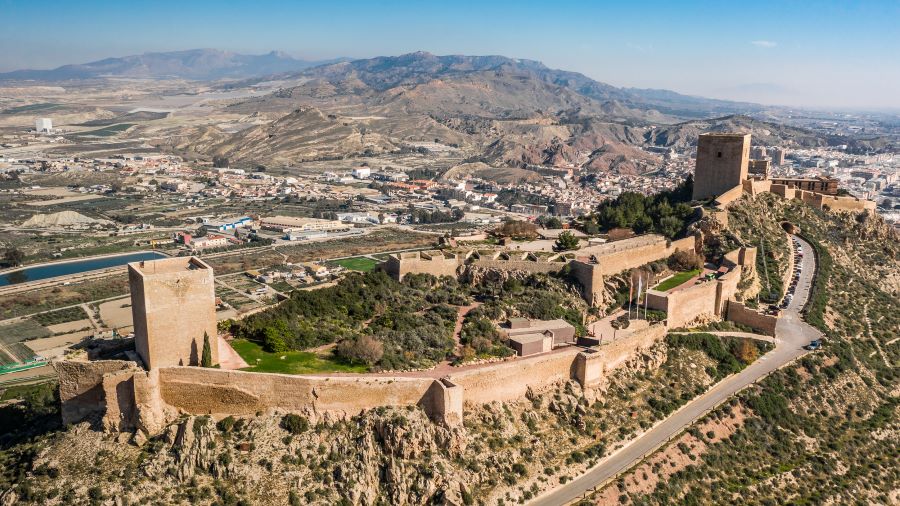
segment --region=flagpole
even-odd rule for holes
[[[650,275],[648,272],[648,277],[647,284],[645,288],[645,310],[644,319],[647,320],[648,306],[649,299],[648,295],[650,283]]]
[[[630,285],[629,289],[628,310],[628,315],[627,319],[630,320],[631,318],[631,312],[630,314],[633,295],[633,278],[630,278],[629,281]]]

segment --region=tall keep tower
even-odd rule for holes
[[[703,199],[718,196],[739,185],[747,178],[748,170],[751,135],[738,133],[707,133],[699,135],[698,142],[693,191],[693,199]]]
[[[217,333],[213,271],[211,267],[196,257],[177,257],[162,260],[135,262],[128,265],[136,350],[148,369],[161,367],[199,365],[201,360],[204,341],[204,331],[209,337],[213,365],[218,363]]]

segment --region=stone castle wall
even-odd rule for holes
[[[875,213],[876,201],[859,199],[851,196],[842,196],[826,195],[809,191],[796,189],[782,184],[771,184],[771,192],[786,199],[795,199],[800,200],[817,209],[825,209],[836,212],[856,212],[865,211],[871,213]]]
[[[725,315],[726,303],[736,297],[740,280],[744,271],[753,272],[756,256],[756,248],[740,248],[725,254],[723,264],[730,269],[721,275],[716,280],[698,284],[666,293],[653,290],[647,292],[647,303],[649,308],[667,312],[667,322],[670,327],[684,327],[702,315],[717,316]]]
[[[654,299],[648,301],[650,309],[661,309],[667,311],[667,323],[672,327],[683,327],[701,315],[714,315],[718,314],[716,310],[718,283],[711,281],[670,293],[660,299],[665,301],[665,307],[654,307]]]
[[[529,389],[540,390],[559,382],[575,379],[583,384],[597,381],[664,337],[667,329],[662,325],[655,325],[613,342],[596,347],[585,362],[583,348],[571,347],[555,352],[451,373],[440,380],[428,377],[359,375],[335,376],[306,376],[248,372],[194,367],[164,367],[147,372],[125,361],[61,362],[56,364],[60,377],[60,390],[65,423],[74,423],[87,419],[99,420],[103,429],[115,431],[141,429],[153,434],[179,414],[248,415],[271,409],[340,417],[352,416],[366,410],[382,406],[420,406],[435,420],[452,426],[462,422],[464,403],[471,405],[522,398]]]
[[[744,186],[741,184],[739,184],[728,190],[719,195],[715,198],[715,202],[721,206],[726,206],[731,203],[739,199],[743,195],[744,191]]]
[[[557,272],[564,268],[568,263],[564,262],[533,261],[527,260],[508,260],[483,258],[473,260],[470,265],[485,269],[504,271],[521,271],[531,273],[546,273]]]
[[[604,278],[598,265],[592,263],[579,261],[570,262],[572,275],[578,282],[581,288],[581,294],[584,299],[589,305],[594,306],[598,305],[602,300],[602,295],[605,289],[604,284]]]
[[[382,267],[387,274],[399,281],[407,274],[428,274],[438,277],[445,276],[456,277],[461,262],[458,256],[454,255],[448,257],[438,250],[428,252],[409,252],[390,255]]]
[[[644,243],[633,247],[624,247],[607,251],[616,243],[610,243],[596,248],[586,248],[577,252],[580,256],[596,251],[596,261],[574,260],[570,263],[572,270],[572,274],[582,287],[582,296],[589,304],[593,305],[602,299],[601,295],[604,289],[604,276],[614,275],[670,256],[677,251],[696,251],[696,238],[692,236],[669,242],[663,236],[645,236]]]
[[[482,404],[494,401],[509,401],[523,397],[529,388],[538,390],[555,383],[573,378],[573,367],[575,359],[580,349],[573,347],[565,350],[518,359],[507,362],[502,362],[490,367],[485,367],[451,374],[451,380],[457,385],[461,386],[465,393],[464,401],[468,404]]]
[[[449,379],[464,390],[464,399],[467,404],[480,404],[511,401],[523,397],[529,389],[539,391],[559,382],[575,379],[582,384],[595,382],[590,378],[603,377],[626,363],[642,350],[647,349],[666,336],[666,327],[660,324],[635,332],[628,336],[592,349],[589,369],[579,371],[578,356],[584,353],[583,348],[571,347],[557,352],[519,359],[494,365],[450,374]]]
[[[107,409],[106,403],[107,393],[104,383],[104,375],[125,371],[132,375],[140,370],[134,362],[111,360],[94,362],[80,361],[64,361],[52,362],[59,378],[59,391],[61,403],[61,415],[63,424],[69,424],[88,419],[99,422],[106,415]]]
[[[776,327],[778,320],[776,316],[760,314],[755,310],[747,307],[741,303],[733,300],[727,302],[727,320],[748,326],[752,328],[756,331],[766,335],[774,336]]]
[[[173,367],[160,369],[161,400],[179,410],[194,414],[225,414],[246,415],[271,408],[289,411],[311,410],[317,413],[329,413],[343,416],[353,415],[376,406],[412,406],[431,402],[425,398],[434,380],[430,378],[381,377],[373,376],[346,377],[342,376],[305,376],[198,368]]]

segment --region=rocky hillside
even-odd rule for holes
[[[411,142],[436,141],[453,146],[494,166],[523,167],[530,165],[582,166],[591,171],[612,171],[632,174],[646,171],[658,162],[656,156],[641,150],[654,125],[676,123],[681,117],[654,109],[655,92],[646,99],[642,90],[625,90],[591,80],[580,74],[550,69],[538,62],[495,56],[437,56],[422,52],[394,57],[382,57],[320,66],[283,78],[296,84],[271,94],[240,101],[229,106],[228,113],[287,115],[298,109],[313,107],[344,125],[364,129],[385,142],[371,142],[367,147],[375,152]],[[300,154],[293,146],[305,144],[302,132],[275,120],[266,127],[266,138],[278,137],[291,146],[277,155],[268,145],[259,150],[256,139],[248,139],[241,133],[228,135],[220,144],[200,145],[195,151],[204,154],[230,154],[231,159],[240,162],[279,163],[296,159]],[[362,151],[358,143],[325,136],[318,140],[322,152],[353,156]],[[753,109],[733,104],[732,111]],[[702,101],[683,96],[690,103]],[[667,95],[669,105],[675,95]]]
[[[900,237],[878,217],[849,213],[823,213],[795,201],[785,201],[767,193],[735,204],[738,211],[756,215],[771,229],[784,220],[799,226],[802,234],[815,245],[820,268],[806,319],[826,334],[825,348],[766,378],[702,420],[641,466],[591,497],[590,504],[626,504],[659,505],[678,503],[695,504],[897,504],[900,500],[900,472],[895,464],[900,447],[900,320],[900,284]]]
[[[149,438],[144,433],[111,435],[90,430],[86,424],[35,435],[48,428],[35,423],[19,427],[20,417],[29,412],[30,400],[0,412],[19,433],[4,437],[0,451],[0,504],[139,504],[148,502],[206,504],[484,504],[517,503],[567,481],[707,387],[742,362],[724,350],[737,350],[735,339],[709,336],[707,340],[667,340],[632,360],[599,387],[584,391],[576,383],[566,382],[511,403],[494,403],[468,410],[463,427],[449,428],[433,424],[420,409],[378,409],[347,419],[324,418],[311,413],[288,414],[271,412],[240,418],[185,417]]]

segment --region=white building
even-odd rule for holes
[[[350,229],[350,226],[337,220],[329,220],[299,217],[277,216],[260,218],[260,225],[263,229],[281,232],[294,232],[296,233],[318,231],[330,232],[345,231]]]
[[[354,178],[359,179],[368,179],[371,174],[371,169],[368,167],[359,167],[353,169],[352,174]]]
[[[51,133],[52,129],[52,120],[49,118],[39,118],[35,120],[35,129],[37,133]]]

